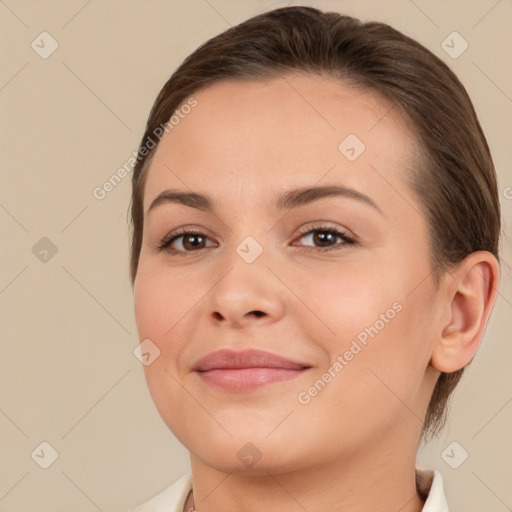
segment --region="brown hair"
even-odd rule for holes
[[[311,7],[286,7],[258,15],[210,39],[185,59],[161,90],[152,108],[141,143],[132,179],[131,223],[132,229],[130,267],[132,287],[136,276],[142,239],[144,182],[155,146],[151,135],[168,121],[182,103],[194,93],[214,83],[224,80],[265,80],[296,72],[321,74],[344,80],[351,85],[379,93],[388,99],[412,125],[420,147],[420,164],[411,174],[410,184],[416,192],[429,223],[433,277],[437,284],[442,273],[474,251],[485,250],[499,258],[500,209],[495,172],[489,148],[470,99],[464,87],[447,65],[422,45],[386,24],[377,22],[365,22],[333,12],[324,12]],[[463,368],[453,373],[440,373],[427,410],[423,431],[425,439],[438,433],[445,423],[448,398],[462,376]]]

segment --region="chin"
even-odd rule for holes
[[[194,458],[199,459],[202,463],[214,468],[220,472],[251,476],[268,476],[269,473],[276,474],[289,472],[297,470],[299,465],[297,460],[290,460],[290,451],[293,451],[288,447],[283,447],[283,450],[289,454],[273,451],[264,447],[251,446],[249,443],[241,443],[237,440],[234,447],[218,447],[215,449],[204,451],[204,444],[196,451],[189,449]]]

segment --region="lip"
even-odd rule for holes
[[[197,361],[192,368],[206,384],[228,391],[242,392],[252,390],[262,386],[292,379],[300,375],[312,366],[305,363],[294,361],[272,353],[256,349],[246,349],[242,351],[236,351],[229,349],[222,349],[206,355]]]

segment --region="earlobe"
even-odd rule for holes
[[[431,365],[439,371],[445,373],[452,373],[466,366],[472,359],[476,353],[484,333],[485,328],[497,296],[499,284],[499,264],[494,255],[486,251],[479,251],[469,255],[458,265],[456,269],[449,272],[441,300],[446,301],[448,319],[440,327],[439,338],[435,344],[430,361]]]

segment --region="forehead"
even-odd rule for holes
[[[405,172],[411,159],[414,138],[410,128],[390,102],[374,92],[354,88],[332,77],[307,75],[289,75],[266,81],[221,81],[193,94],[197,103],[162,139],[155,151],[146,179],[144,201],[144,211],[152,198],[166,187],[187,189],[231,195],[250,189],[253,195],[300,186],[309,186],[323,179],[365,189],[376,187],[375,172],[383,172],[392,181]]]

